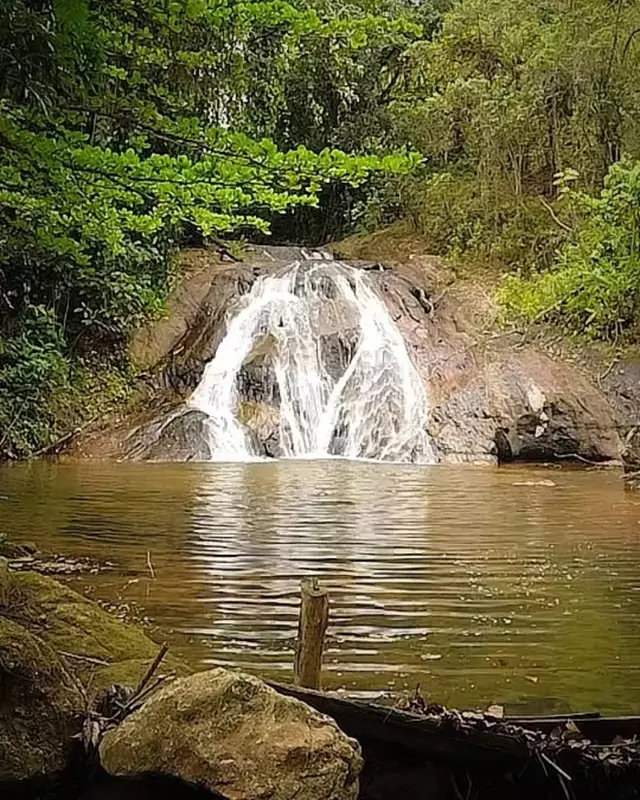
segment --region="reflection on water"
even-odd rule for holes
[[[189,465],[61,463],[0,467],[0,530],[15,538],[35,540],[43,549],[112,559],[118,566],[114,572],[76,579],[77,587],[105,600],[122,600],[145,615],[194,665],[235,665],[286,681],[291,673],[300,577],[316,574],[330,590],[332,604],[325,684],[350,691],[411,690],[418,682],[433,699],[462,706],[504,702],[508,710],[533,713],[574,709],[640,713],[640,537],[640,496],[623,492],[616,472],[557,470],[506,470],[388,465],[331,460],[235,464]],[[149,579],[147,551],[157,576]],[[556,485],[521,485],[543,480]]]

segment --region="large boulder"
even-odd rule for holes
[[[101,761],[106,771],[117,776],[137,776],[145,774],[171,775],[201,786],[232,800],[356,800],[362,761],[359,745],[341,732],[333,721],[297,700],[282,696],[255,677],[222,669],[215,669],[178,680],[161,690],[120,726],[106,734],[100,748]]]
[[[168,412],[163,412],[151,421],[141,425],[131,434],[124,447],[128,459],[141,460],[171,462],[184,462],[189,461],[206,462],[211,460],[211,432],[207,415],[196,409],[183,405]]]

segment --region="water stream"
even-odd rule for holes
[[[285,457],[317,457],[338,456],[389,461],[434,462],[433,454],[425,429],[430,411],[425,388],[400,332],[385,305],[369,283],[367,273],[340,263],[325,260],[295,262],[274,275],[260,276],[229,322],[228,330],[188,403],[209,417],[208,436],[213,461],[247,460],[260,454],[240,419],[238,382],[245,364],[259,357],[263,363],[262,380],[270,389],[268,401],[278,407],[281,448]]]

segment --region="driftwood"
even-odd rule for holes
[[[485,732],[478,732],[469,727],[451,728],[444,727],[441,718],[420,717],[413,711],[351,700],[317,691],[275,683],[270,683],[276,690],[286,695],[296,697],[336,720],[343,731],[363,744],[373,742],[396,754],[449,761],[460,761],[471,764],[517,762],[527,758],[527,748],[519,741],[511,737]]]
[[[425,701],[419,693],[395,707],[362,702],[297,687],[271,684],[280,692],[297,698],[334,718],[342,729],[360,742],[367,758],[391,758],[408,764],[430,762],[447,766],[455,774],[468,775],[469,789],[463,793],[456,784],[454,794],[466,797],[473,787],[473,796],[483,797],[513,796],[514,785],[523,788],[517,796],[555,798],[587,798],[640,797],[640,744],[635,738],[640,732],[640,718],[607,719],[594,714],[574,715],[570,717],[523,718],[516,720],[481,712],[459,712]],[[498,791],[500,781],[512,788],[504,795]],[[599,741],[586,737],[586,730],[598,732]]]
[[[97,703],[88,705],[82,731],[79,737],[83,741],[86,753],[91,754],[96,752],[104,733],[120,724],[131,714],[140,708],[149,697],[162,685],[175,677],[173,673],[156,677],[158,670],[168,651],[168,645],[164,643],[153,660],[144,676],[135,688],[118,686],[112,686],[107,692]],[[65,656],[73,658],[75,654],[65,653]]]

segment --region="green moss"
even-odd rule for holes
[[[148,638],[140,628],[123,623],[103,610],[98,605],[52,579],[35,573],[26,572],[13,575],[12,592],[14,600],[9,613],[12,618],[40,637],[58,653],[73,654],[64,658],[73,668],[75,674],[84,682],[91,680],[93,690],[104,690],[114,683],[133,686],[142,678],[151,661],[158,653],[158,645]],[[164,664],[181,676],[189,671],[183,663],[169,656]],[[86,659],[109,662],[109,667],[102,668]]]
[[[29,779],[39,775],[55,773],[64,769],[72,748],[72,737],[80,728],[83,709],[83,699],[77,687],[52,648],[39,638],[31,634],[23,627],[0,616],[0,781]]]
[[[66,768],[73,744],[73,737],[79,731],[86,712],[87,698],[99,697],[113,684],[135,686],[141,680],[158,651],[158,646],[137,627],[127,625],[112,617],[96,604],[54,580],[35,573],[9,573],[4,562],[0,568],[0,781],[22,780],[59,772]],[[171,670],[182,676],[188,671],[185,665],[170,656],[163,663],[163,671]]]

